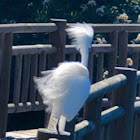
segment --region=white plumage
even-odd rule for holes
[[[81,56],[81,63],[79,62],[66,62],[60,63],[58,67],[57,68],[50,71],[43,72],[43,76],[39,78],[34,77],[34,79],[36,86],[39,91],[39,92],[43,99],[44,104],[48,106],[47,110],[51,110],[54,115],[58,120],[62,114],[65,118],[66,116],[66,121],[71,121],[82,107],[84,104],[89,94],[90,86],[89,73],[87,68],[88,62],[89,48],[91,45],[94,33],[92,27],[87,24],[82,24],[78,23],[70,27],[66,30],[69,36],[75,41],[77,45],[77,49],[80,50]]]

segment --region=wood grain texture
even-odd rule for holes
[[[2,64],[1,70],[0,87],[0,138],[4,138],[5,136],[7,126],[7,122],[8,108],[7,108],[9,93],[10,78],[11,64],[12,49],[13,41],[13,34],[11,33],[7,33],[6,35],[5,33],[4,40],[4,45],[3,49]]]

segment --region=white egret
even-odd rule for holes
[[[61,115],[65,116],[67,122],[71,121],[76,115],[80,109],[81,109],[85,102],[88,97],[90,88],[89,72],[87,68],[88,63],[89,49],[91,45],[94,33],[94,32],[91,26],[87,24],[83,23],[83,24],[78,23],[74,25],[72,25],[66,30],[70,38],[75,42],[76,42],[77,48],[80,52],[81,56],[81,63],[79,62],[66,62],[60,63],[58,67],[50,71],[43,72],[43,76],[38,78],[36,76],[34,79],[36,86],[39,92],[42,97],[43,101],[48,107],[46,111],[51,111],[59,121]],[[58,127],[57,130],[59,132]]]

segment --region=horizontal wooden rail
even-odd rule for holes
[[[136,113],[140,113],[140,101],[136,101],[134,105],[134,112]]]
[[[56,47],[55,47],[51,45],[38,44],[36,45],[27,45],[13,46],[12,49],[12,55],[18,55],[33,54],[38,54],[42,52],[44,52],[48,54],[49,54],[53,53],[57,51]]]
[[[110,46],[112,45],[110,44],[92,44],[92,46],[90,50],[91,53],[97,53],[101,52],[104,53],[108,53],[114,51],[114,48]],[[66,45],[65,53],[68,54],[73,53],[77,53],[80,52],[76,49],[76,45]]]
[[[128,46],[128,52],[133,53],[140,53],[140,44],[130,44],[126,45]]]
[[[0,27],[0,32],[5,32],[5,33],[9,32],[16,33],[32,33],[37,32],[35,33],[44,32],[53,32],[57,30],[57,28],[55,24],[53,23],[17,23],[15,24],[1,24]],[[127,30],[129,32],[140,32],[140,25],[138,24],[89,24],[94,28],[95,32],[104,32],[109,33],[114,31],[115,30],[122,31]],[[68,23],[67,26],[72,25],[72,23]]]
[[[112,91],[117,88],[121,86],[126,84],[127,80],[126,76],[122,74],[117,74],[119,75],[116,75],[110,78],[103,80],[92,85],[91,86],[90,90],[90,94],[87,100],[87,102],[93,100],[93,99],[101,97],[105,94]]]
[[[37,111],[44,110],[45,109],[45,105],[41,102],[36,101],[35,103],[27,102],[26,104],[20,103],[17,105],[16,105],[12,103],[8,104],[8,111],[9,115],[11,113],[29,112],[27,111]]]
[[[37,33],[46,32],[48,33],[53,32],[57,30],[57,26],[53,23],[18,23],[14,24],[1,24],[0,27],[0,32],[3,33],[3,32],[6,33],[10,32],[15,33]]]
[[[101,125],[105,125],[111,122],[120,118],[125,114],[125,110],[121,107],[115,106],[102,112],[101,117]],[[95,130],[95,128],[96,128],[94,123],[90,121],[85,120],[75,125],[75,127],[74,140],[79,139],[81,137],[82,137]]]
[[[90,121],[85,120],[75,125],[75,127],[74,140],[80,139],[79,138],[84,136],[89,133],[95,130],[95,124],[94,123]]]
[[[120,118],[125,114],[125,110],[121,107],[120,106],[118,107],[119,106],[115,106],[106,110],[101,113],[101,125],[105,125],[111,122]]]
[[[138,24],[89,24],[94,28],[95,32],[109,33],[115,31],[113,30],[123,31],[127,30],[129,32],[140,32],[140,25]],[[71,24],[67,24],[67,26],[73,25]]]

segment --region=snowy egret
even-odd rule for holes
[[[47,111],[51,111],[59,121],[61,115],[65,116],[67,122],[71,121],[76,115],[80,109],[81,109],[85,102],[88,97],[90,88],[89,72],[87,68],[88,63],[89,49],[91,45],[94,33],[94,32],[91,26],[85,23],[82,24],[78,23],[74,25],[72,25],[67,29],[66,30],[69,36],[76,44],[77,48],[80,52],[81,56],[81,63],[79,62],[66,62],[60,63],[58,67],[50,71],[47,71],[43,72],[43,76],[41,77],[34,77],[34,80],[37,88],[39,92],[42,97],[44,103],[48,106],[46,110]],[[59,132],[58,128],[57,126],[57,131]]]

